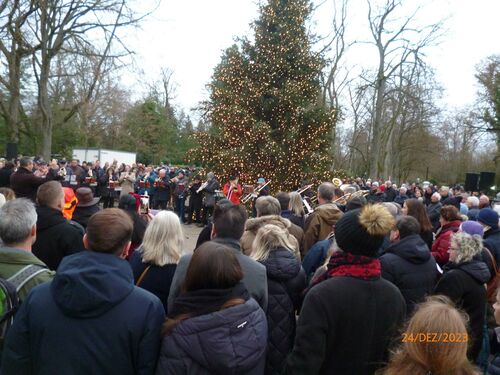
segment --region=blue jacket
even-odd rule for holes
[[[260,375],[264,374],[267,344],[267,326],[265,314],[256,301],[251,298],[246,303],[209,314],[190,318],[182,321],[167,335],[163,339],[156,375],[203,375],[207,374],[242,375]]]
[[[303,260],[302,266],[305,272],[308,283],[316,271],[319,267],[323,265],[326,259],[329,249],[333,242],[333,236],[332,238],[323,240],[316,242],[306,254]]]
[[[134,286],[132,273],[128,262],[114,255],[85,251],[64,258],[53,281],[41,285],[33,289],[23,303],[9,332],[5,344],[1,371],[3,375],[44,374],[122,374],[154,374],[160,343],[160,330],[165,318],[163,307],[159,299],[145,290]]]

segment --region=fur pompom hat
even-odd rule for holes
[[[336,223],[335,230],[335,237],[338,245],[343,251],[362,256],[375,257],[376,253],[381,246],[386,235],[394,228],[395,220],[387,208],[381,204],[375,204],[373,205],[367,205],[360,209],[356,209],[348,212]]]

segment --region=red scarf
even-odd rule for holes
[[[369,257],[360,255],[356,255],[339,251],[334,253],[331,257],[327,267],[327,270],[324,274],[313,280],[312,285],[313,285],[332,277],[343,277],[347,276],[364,280],[378,280],[381,276],[381,265],[379,259]]]

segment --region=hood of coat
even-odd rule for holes
[[[294,278],[300,271],[301,265],[299,261],[295,255],[290,250],[281,247],[271,251],[267,259],[261,262],[266,268],[267,276],[274,280],[285,281]]]
[[[78,318],[90,318],[102,315],[118,304],[132,292],[134,285],[132,271],[128,262],[115,255],[99,253],[90,251],[83,251],[76,254],[64,257],[51,284],[51,293],[56,303],[66,316]]]
[[[67,222],[67,221],[64,217],[62,212],[56,209],[44,206],[41,206],[36,208],[37,214],[37,231],[42,231],[62,223]]]
[[[181,322],[173,329],[172,333],[164,338],[163,347],[168,353],[170,344],[174,344],[182,350],[194,361],[211,373],[218,374],[231,374],[244,373],[255,367],[266,353],[267,347],[267,322],[265,314],[254,299],[249,299],[246,303],[228,308],[217,312],[188,319]]]
[[[450,262],[447,266],[447,268],[452,269],[459,269],[466,273],[474,279],[481,284],[488,282],[490,278],[490,272],[487,265],[483,261],[475,260],[470,261],[456,264]]]
[[[385,253],[392,253],[399,256],[404,259],[412,263],[417,264],[422,264],[427,262],[430,258],[431,254],[427,245],[423,240],[419,234],[415,234],[408,236],[395,243],[390,245],[386,250]]]
[[[278,215],[269,215],[255,218],[247,220],[245,227],[245,230],[250,231],[255,234],[256,234],[259,229],[263,226],[267,224],[272,224],[284,229],[287,229],[291,227],[291,221],[282,217]]]
[[[319,206],[314,210],[314,215],[318,216],[319,220],[328,226],[332,226],[340,219],[343,214],[343,212],[338,208],[336,204],[332,203],[327,203]]]

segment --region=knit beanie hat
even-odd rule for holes
[[[498,229],[499,215],[496,211],[490,208],[484,208],[479,211],[479,213],[477,219],[477,221],[486,225],[492,228],[493,229]]]
[[[484,231],[483,227],[479,222],[469,220],[462,223],[461,222],[460,229],[461,231],[467,233],[471,235],[478,235],[482,237],[483,237]]]
[[[395,224],[395,220],[387,208],[380,204],[367,205],[360,209],[356,209],[345,213],[335,226],[335,236],[337,244],[343,251],[358,255],[362,255],[370,257],[374,257],[382,244],[385,236],[391,231]]]

